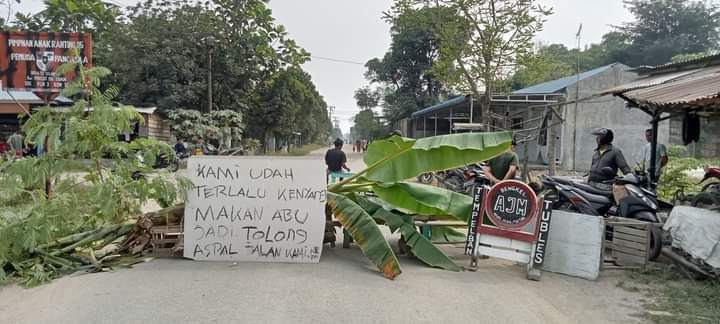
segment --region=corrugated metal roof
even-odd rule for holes
[[[27,91],[0,91],[0,102],[14,102],[27,103],[38,104],[43,103],[43,100],[37,96],[33,92]]]
[[[644,74],[646,73],[659,72],[663,70],[682,68],[687,66],[700,65],[707,63],[711,64],[720,60],[720,50],[718,52],[701,57],[678,62],[672,62],[664,64],[653,66],[649,66],[645,65],[641,66],[631,69],[632,71]]]
[[[440,111],[449,107],[464,104],[465,102],[470,100],[470,96],[469,95],[465,96],[459,96],[455,98],[446,101],[430,107],[425,108],[416,112],[412,113],[411,118],[416,118],[433,113],[437,111]]]
[[[571,85],[575,84],[578,80],[578,74],[571,76],[535,85],[522,89],[514,91],[513,94],[548,94],[555,93],[566,88]],[[615,63],[604,66],[591,70],[583,72],[579,74],[579,79],[582,80],[586,79],[608,70],[620,63]]]
[[[702,68],[679,72],[669,73],[641,79],[625,85],[604,91],[603,93],[610,93],[623,96],[638,104],[662,106],[684,104],[691,106],[707,99],[720,99],[720,66]]]
[[[716,98],[720,98],[720,66],[708,68],[662,84],[631,90],[624,93],[625,96],[639,103],[645,104],[664,105],[687,104],[691,105],[695,102],[705,99]]]

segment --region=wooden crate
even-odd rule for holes
[[[182,251],[183,241],[183,225],[161,225],[159,226],[155,226],[150,229],[151,235],[151,255],[158,256],[174,256],[180,251]]]
[[[643,268],[648,264],[649,260],[651,229],[655,224],[648,222],[624,218],[612,217],[606,219],[605,233],[603,247],[603,269],[634,268]]]

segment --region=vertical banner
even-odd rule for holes
[[[533,250],[532,259],[533,267],[539,267],[543,265],[545,253],[547,249],[547,241],[550,229],[550,224],[552,213],[552,208],[551,206],[552,202],[548,200],[544,200],[538,226],[538,233],[534,251]]]
[[[68,83],[75,78],[75,70],[63,76],[55,71],[66,62],[74,62],[87,66],[92,66],[92,36],[88,33],[20,32],[0,31],[0,72],[2,79],[2,85],[5,89],[31,91],[42,93],[57,93],[66,87]],[[73,55],[72,51],[77,51],[77,56]]]
[[[294,263],[318,263],[320,258],[325,225],[325,203],[327,197],[324,162],[319,159],[299,158],[233,157],[199,156],[188,159],[188,178],[194,184],[188,193],[184,222],[184,256],[195,260],[222,261],[287,262]]]
[[[484,187],[480,186],[475,186],[473,190],[473,203],[471,215],[469,224],[468,233],[466,244],[465,255],[473,256],[476,244],[478,223],[481,221],[482,215],[483,198],[485,195],[485,191]]]

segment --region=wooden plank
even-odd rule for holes
[[[616,259],[616,263],[623,265],[645,265],[647,262],[646,257],[644,257],[633,255],[623,253],[619,251],[615,251],[614,250],[613,255]]]
[[[517,262],[524,263],[528,263],[530,259],[530,255],[528,254],[518,252],[513,250],[509,250],[490,247],[482,246],[478,246],[477,251],[479,255],[485,255],[493,257],[500,258]]]
[[[613,232],[616,232],[630,235],[639,236],[644,238],[647,236],[647,232],[644,230],[640,230],[623,226],[617,226],[613,228]]]
[[[479,243],[501,248],[516,250],[519,250],[527,253],[531,253],[532,244],[528,242],[490,235],[479,234]]]
[[[635,250],[637,249],[629,248],[627,247],[614,245],[612,248],[613,252],[618,251],[627,254],[635,255],[640,256],[646,256],[647,252],[648,251]]]
[[[647,246],[646,242],[639,243],[637,242],[623,240],[618,238],[614,238],[612,247],[613,246],[619,246],[636,249],[636,250],[645,251],[647,250]]]
[[[617,238],[622,240],[636,242],[645,244],[647,240],[645,235],[639,236],[627,234],[620,232],[617,232],[613,233],[613,239]]]

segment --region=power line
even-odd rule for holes
[[[360,65],[364,66],[365,64],[366,63],[357,62],[348,60],[331,58],[325,57],[315,56],[311,56],[311,58],[339,63],[350,64],[356,65]]]

